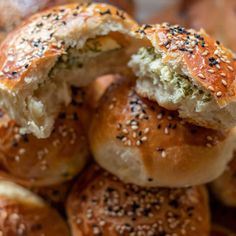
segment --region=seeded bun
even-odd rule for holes
[[[67,205],[67,214],[73,236],[81,235],[85,236],[96,235],[112,236],[127,235],[175,235],[208,236],[209,226],[209,214],[207,193],[205,187],[194,187],[178,189],[150,188],[142,188],[135,185],[125,184],[107,172],[96,166],[92,166],[80,176],[68,198]]]
[[[236,2],[233,0],[226,0],[228,1],[220,0],[215,1],[203,0],[180,0],[175,4],[171,4],[170,7],[158,13],[156,16],[151,18],[148,22],[153,23],[168,22],[172,24],[179,24],[185,27],[193,28],[199,30],[203,28],[207,33],[224,44],[226,46],[230,48],[231,50],[236,51],[235,40],[236,36],[236,32],[232,29],[236,23],[236,18],[234,10],[236,6]]]
[[[231,207],[236,207],[236,154],[235,152],[232,160],[229,164],[224,173],[217,179],[213,182],[212,183],[211,185],[213,192],[218,199],[224,204]]]
[[[102,98],[93,119],[90,129],[90,144],[93,155],[95,159],[103,168],[117,176],[125,182],[139,185],[147,187],[149,186],[178,187],[189,186],[206,183],[216,178],[221,174],[232,157],[235,136],[233,131],[217,131],[195,126],[187,123],[179,118],[177,112],[165,110],[156,103],[143,98],[137,95],[132,84],[127,82],[123,79],[112,85]]]
[[[0,59],[0,106],[8,113],[11,118],[16,120],[21,127],[27,132],[35,134],[39,138],[45,138],[49,136],[53,128],[54,121],[63,105],[68,105],[71,101],[71,94],[69,88],[72,84],[78,87],[88,85],[93,79],[105,74],[118,72],[122,73],[126,73],[128,69],[126,65],[129,59],[131,53],[139,46],[132,41],[132,29],[138,25],[124,12],[110,5],[93,3],[95,4],[74,4],[56,7],[35,15],[30,18],[6,38],[0,47],[1,52]]]
[[[236,124],[236,111],[235,107],[236,95],[236,61],[232,53],[221,44],[202,31],[187,30],[177,25],[170,25],[165,23],[160,25],[144,25],[137,31],[141,38],[148,39],[150,43],[150,47],[143,47],[133,56],[129,64],[139,78],[137,81],[136,90],[140,95],[155,101],[161,106],[170,110],[177,110],[180,117],[188,121],[197,125],[209,128],[218,129],[234,127]]]
[[[1,169],[18,183],[27,187],[44,186],[48,186],[62,183],[71,179],[81,171],[87,162],[89,157],[89,151],[87,135],[87,124],[89,121],[90,111],[83,102],[83,98],[84,94],[83,90],[73,88],[73,100],[71,104],[60,113],[56,121],[54,130],[49,138],[45,139],[38,139],[31,134],[21,134],[19,126],[5,114],[1,111],[0,124],[0,159],[2,167]]]
[[[6,37],[7,33],[13,30],[17,26],[27,17],[43,9],[57,5],[72,3],[81,3],[92,2],[88,0],[23,0],[25,1],[19,0],[9,0],[5,1],[0,1],[0,27],[1,25],[0,32],[0,42]],[[114,5],[126,11],[130,14],[134,14],[134,4],[132,0],[113,0],[101,1],[97,0],[93,2],[106,2]]]
[[[96,79],[86,88],[86,100],[90,107],[94,109],[98,106],[99,102],[99,101],[110,85],[120,78],[120,76],[118,75],[105,75],[107,76],[103,76]]]
[[[1,210],[0,219],[0,231],[2,235],[7,236],[25,235],[36,236],[40,236],[44,235],[51,236],[69,236],[69,234],[66,223],[64,221],[55,210],[50,207],[40,198],[29,191],[11,182],[0,180],[0,206]]]

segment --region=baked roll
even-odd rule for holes
[[[115,177],[98,167],[93,166],[80,176],[68,198],[67,205],[67,214],[71,230],[73,236],[84,235],[82,236],[99,235],[109,236],[130,235],[146,235],[150,236],[159,235],[168,235],[209,236],[209,214],[207,192],[203,186],[177,189],[153,188],[142,188],[135,185],[125,184],[121,182]]]
[[[178,117],[178,113],[174,111],[169,111],[161,107],[156,103],[143,98],[136,93],[132,82],[126,82],[127,78],[118,81],[111,86],[102,98],[95,114],[94,114],[89,133],[90,144],[93,155],[98,164],[110,172],[119,177],[122,181],[148,187],[148,186],[179,187],[189,186],[206,183],[218,177],[225,169],[227,164],[232,158],[235,136],[234,130],[230,131],[218,131],[195,126],[187,123]]]
[[[121,77],[118,75],[107,75],[95,79],[86,89],[86,99],[87,103],[92,109],[96,109],[98,105],[101,98],[106,91],[109,87],[112,84]]]
[[[168,22],[172,24],[178,24],[182,25],[186,27],[193,28],[199,30],[203,28],[213,37],[221,42],[226,46],[235,51],[236,51],[235,41],[236,37],[236,34],[234,30],[231,30],[236,23],[236,18],[234,10],[236,6],[236,2],[233,0],[226,0],[228,1],[220,0],[197,0],[193,1],[185,0],[178,1],[170,7],[159,13],[154,17],[147,21],[150,23]]]
[[[236,90],[235,84],[236,80],[236,61],[232,52],[224,47],[221,43],[213,39],[203,31],[198,32],[193,30],[189,30],[177,25],[170,25],[166,23],[158,25],[144,25],[137,31],[141,38],[146,39],[150,42],[150,46],[140,48],[138,52],[133,56],[129,63],[135,73],[139,78],[137,81],[136,90],[140,95],[155,101],[161,106],[170,110],[177,110],[180,117],[194,124],[208,128],[219,129],[234,127],[236,124],[236,108],[235,104]]]
[[[27,17],[41,10],[57,5],[72,3],[72,2],[77,3],[81,3],[92,2],[88,0],[23,0],[25,1],[19,0],[8,0],[6,1],[2,0],[0,3],[0,42],[6,37],[7,33],[11,31],[23,21]],[[97,0],[96,2],[106,2],[115,5],[120,8],[127,11],[130,14],[134,14],[135,7],[133,0],[113,0],[101,1]]]
[[[213,192],[218,199],[224,204],[231,207],[236,207],[236,154],[235,152],[232,160],[233,161],[231,161],[223,174],[213,182],[212,181],[211,185]]]
[[[68,236],[70,235],[66,224],[59,214],[53,209],[48,206],[41,198],[29,191],[11,182],[0,180],[0,206],[1,210],[0,215],[0,231],[2,235],[7,236],[25,235],[36,236],[40,236],[44,235],[51,236]]]
[[[54,130],[49,138],[45,139],[38,139],[31,134],[21,134],[20,128],[15,121],[10,119],[5,113],[1,112],[0,123],[0,161],[2,166],[1,170],[5,172],[6,175],[9,175],[18,183],[28,187],[38,187],[54,185],[68,181],[74,177],[83,169],[89,158],[89,148],[87,134],[89,119],[91,112],[83,101],[85,95],[82,89],[72,88],[73,100],[71,104],[60,113],[56,121]]]
[[[0,58],[0,106],[8,113],[11,118],[16,120],[22,128],[25,128],[24,132],[32,132],[39,138],[45,138],[49,136],[53,128],[54,121],[63,105],[68,105],[71,101],[71,96],[69,88],[72,84],[78,87],[88,85],[93,79],[105,74],[118,72],[122,73],[126,73],[128,69],[126,65],[131,54],[138,45],[132,41],[132,29],[138,25],[124,12],[110,5],[93,3],[95,4],[74,4],[56,7],[44,12],[39,13],[31,17],[16,30],[8,36],[0,46],[1,53]]]
[[[74,183],[74,178],[73,180],[69,180],[69,181],[54,185],[48,186],[34,187],[30,188],[30,192],[31,191],[44,199],[48,204],[64,214],[64,210],[67,197],[72,188]]]

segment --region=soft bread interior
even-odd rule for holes
[[[70,104],[71,99],[70,86],[74,85],[79,87],[88,85],[91,81],[99,76],[111,73],[120,73],[124,74],[128,72],[127,64],[131,54],[135,51],[131,42],[131,38],[120,33],[116,32],[110,32],[105,35],[93,35],[85,39],[73,39],[68,38],[64,42],[66,49],[64,54],[54,58],[49,58],[45,61],[43,66],[39,66],[30,72],[25,79],[25,83],[30,85],[16,92],[6,93],[7,89],[1,89],[2,102],[0,102],[3,109],[7,110],[10,116],[16,120],[23,127],[20,132],[26,132],[35,134],[39,138],[45,138],[49,136],[53,128],[54,122],[62,106]]]
[[[183,118],[187,118],[191,117],[191,120],[197,121],[201,125],[207,124],[207,125],[211,124],[218,126],[227,127],[231,127],[235,124],[236,108],[232,104],[220,109],[212,95],[198,84],[194,83],[194,79],[190,78],[188,72],[182,66],[176,67],[180,63],[168,62],[168,63],[163,60],[163,55],[156,49],[152,47],[147,48],[142,48],[133,56],[129,63],[129,65],[134,71],[139,78],[138,79],[136,85],[137,92],[149,98],[158,102],[160,106],[162,106],[170,110],[178,110],[181,117]]]

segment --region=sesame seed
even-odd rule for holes
[[[213,92],[214,90],[215,89],[211,86],[207,86],[209,87],[207,88]]]
[[[145,137],[144,135],[141,139],[141,141],[146,141],[147,139],[146,135]]]
[[[208,143],[205,145],[210,148],[212,147],[212,144]]]
[[[169,130],[168,127],[165,127],[164,132],[165,134],[169,134]]]
[[[205,76],[204,75],[200,73],[199,75],[198,73],[198,77],[202,78],[200,79],[205,79]]]
[[[233,67],[229,66],[226,67],[231,71],[234,71]]]
[[[127,129],[123,129],[122,131],[124,134],[128,134],[128,130]]]
[[[216,72],[212,69],[209,69],[208,71],[209,73],[213,73]]]
[[[140,140],[137,140],[136,145],[136,146],[140,146],[141,144]]]
[[[161,153],[161,157],[164,158],[167,156],[166,151],[163,150]]]
[[[145,128],[144,130],[144,134],[145,134],[149,133],[150,129],[151,128]]]
[[[224,86],[227,86],[227,81],[223,79],[221,81]]]
[[[219,90],[216,94],[217,97],[221,97],[222,96],[222,92],[220,91]]]
[[[204,56],[208,55],[209,52],[206,50],[202,53],[202,56]]]
[[[19,155],[22,155],[27,151],[23,148],[19,149],[19,153],[18,151]]]
[[[213,139],[211,136],[207,136],[207,140],[210,141],[214,140]]]
[[[112,110],[114,108],[114,104],[112,104],[109,106],[109,110]]]
[[[132,125],[131,128],[133,130],[137,130],[138,128],[138,126],[134,125]]]

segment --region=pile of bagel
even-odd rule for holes
[[[60,6],[71,1],[34,1],[30,0],[21,5],[20,1],[6,1],[2,7],[5,18],[1,17],[0,75],[0,236],[222,236],[234,236],[232,232],[215,224],[212,220],[208,190],[225,206],[236,207],[236,164],[234,154],[236,139],[236,58],[233,52],[203,30],[198,31],[167,23],[140,25],[125,12],[134,13],[133,1],[105,1],[112,4],[82,1]]]

